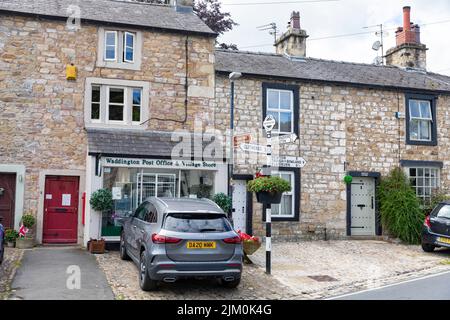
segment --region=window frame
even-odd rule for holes
[[[138,81],[97,78],[87,78],[85,84],[85,127],[122,128],[126,128],[144,130],[146,126],[140,124],[149,118],[149,96],[150,86],[148,82]],[[124,121],[109,120],[109,88],[115,88],[124,89]],[[100,119],[91,119],[92,107],[92,88],[96,86],[100,87]],[[140,121],[133,121],[133,91],[136,89],[140,90],[141,94],[140,109]]]
[[[279,167],[277,171],[272,171],[275,173],[291,173],[292,171],[293,176],[293,180],[294,186],[291,192],[293,197],[293,209],[294,211],[292,216],[287,216],[271,215],[272,221],[300,221],[300,213],[301,205],[300,207],[301,195],[301,172],[300,168],[295,168]],[[262,222],[266,222],[266,211],[267,207],[264,203],[263,208]]]
[[[282,171],[276,170],[278,171],[272,171],[272,176],[277,176],[281,177],[281,175],[285,174],[290,175],[291,179],[291,183],[293,183],[293,188],[288,192],[284,192],[282,196],[282,200],[285,195],[290,195],[292,198],[291,203],[292,213],[289,215],[282,215],[278,214],[276,215],[272,214],[272,217],[283,218],[293,218],[295,215],[295,196],[294,192],[295,188],[295,173],[291,171]],[[274,205],[279,205],[281,210],[281,203],[279,204],[273,204],[272,207],[272,211]]]
[[[405,94],[405,113],[406,145],[418,145],[433,146],[437,146],[437,110],[436,103],[437,97],[433,95],[429,95],[410,93]],[[411,138],[411,131],[410,133],[411,125],[411,120],[412,122],[410,111],[410,100],[425,101],[430,102],[431,117],[430,140],[416,140]]]
[[[267,113],[271,111],[268,107],[268,96],[269,90],[286,91],[292,92],[291,99],[292,104],[291,107],[292,117],[291,132],[287,132],[275,130],[273,130],[273,135],[283,135],[293,133],[297,134],[299,137],[299,110],[300,106],[299,99],[299,86],[280,83],[272,83],[262,82],[262,113],[261,126],[262,128],[262,123],[267,115]],[[283,112],[281,108],[274,112]]]
[[[105,30],[104,33],[104,38],[103,57],[104,61],[109,62],[117,62],[118,54],[118,31],[112,30]],[[109,33],[113,33],[115,38],[115,42],[114,49],[115,47],[114,54],[114,59],[108,59],[106,55],[107,51],[107,47],[109,47],[112,45],[108,45],[107,42],[107,34]]]
[[[406,173],[410,182],[412,178],[419,178],[424,179],[426,178],[425,174],[425,170],[436,170],[436,174],[435,177],[436,181],[436,185],[435,189],[439,189],[441,184],[441,170],[439,167],[431,166],[427,166],[421,165],[423,166],[411,166],[405,167],[407,172]],[[411,181],[411,186],[414,190],[416,194],[416,197],[421,199],[424,200],[427,198],[431,201],[433,187],[432,186],[420,185],[418,186],[416,180],[416,185],[412,185]],[[421,194],[420,196],[418,191],[420,187],[424,192],[426,187],[430,189],[430,193],[429,197],[427,197],[426,193],[425,192]],[[410,173],[411,169],[415,169],[416,171],[416,175],[411,177]],[[422,169],[424,172],[422,176],[418,175],[418,169]],[[429,178],[431,183],[431,175]]]
[[[266,113],[278,113],[278,119],[276,119],[278,123],[278,130],[274,129],[272,133],[279,134],[289,134],[294,132],[294,118],[293,120],[294,114],[294,105],[293,107],[294,101],[294,94],[292,90],[277,89],[271,88],[267,88],[266,93]],[[291,126],[290,131],[281,131],[280,125],[281,121],[279,121],[281,117],[281,113],[290,113],[292,118],[291,119]],[[282,92],[287,93],[285,92],[289,93],[290,97],[290,108],[288,109],[281,109],[281,94]],[[271,92],[277,92],[278,96],[278,109],[272,108],[268,105],[269,99],[269,93]]]
[[[135,61],[135,54],[136,38],[136,34],[132,32],[126,31],[124,32],[123,33],[123,62],[126,63],[134,63]],[[131,48],[132,48],[133,59],[132,60],[128,60],[126,57],[127,48],[129,48],[129,46],[127,44],[127,36],[130,35],[133,37],[133,44]]]
[[[105,116],[106,116],[105,121],[106,124],[125,124],[128,122],[127,115],[127,108],[128,110],[127,101],[128,89],[129,91],[128,87],[113,86],[103,85],[105,87],[106,93],[106,99],[103,103],[106,106],[105,111],[106,111]],[[110,111],[110,106],[113,105],[118,106],[122,105],[123,120],[111,120],[109,119]],[[110,99],[110,95],[111,89],[114,89],[123,90],[123,104],[115,103],[111,103]],[[102,102],[100,102],[100,105],[102,109],[102,103]]]

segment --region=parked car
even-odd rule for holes
[[[2,264],[4,256],[4,252],[5,234],[5,230],[2,224],[0,223],[0,264]],[[0,221],[1,222],[1,219]]]
[[[139,267],[139,279],[140,287],[145,291],[157,289],[157,284],[161,281],[170,283],[185,278],[216,278],[224,286],[233,288],[239,286],[243,265],[243,250],[241,238],[234,230],[222,209],[209,199],[165,198],[158,198],[152,197],[146,199],[135,211],[133,215],[123,220],[123,227],[120,244],[120,258],[125,259],[132,259]]]
[[[422,246],[423,250],[427,252],[431,252],[437,247],[446,247],[450,248],[450,201],[446,201],[438,204],[425,219],[422,232]]]

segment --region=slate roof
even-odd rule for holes
[[[88,144],[88,150],[89,154],[101,154],[111,156],[158,157],[167,158],[171,158],[172,148],[180,142],[171,140],[172,132],[135,130],[123,129],[97,129],[87,128]],[[203,148],[211,142],[204,134]],[[217,159],[211,158],[206,158],[203,160],[222,160],[223,156]],[[192,140],[191,147],[193,152],[195,146]],[[194,154],[192,151],[191,156]]]
[[[11,12],[36,15],[44,17],[68,18],[67,8],[71,5],[78,5],[81,10],[81,19],[96,22],[119,24],[130,26],[143,27],[147,27],[187,32],[198,33],[213,36],[217,35],[199,18],[193,13],[184,13],[176,12],[173,6],[157,5],[111,0],[0,0],[0,12]]]
[[[433,91],[450,92],[450,77],[433,73],[414,70],[408,70],[392,66],[379,66],[367,64],[343,62],[310,58],[291,58],[285,55],[225,50],[216,50],[216,72],[240,72],[249,75],[265,77],[277,77],[311,81],[316,81],[390,88],[413,89]]]

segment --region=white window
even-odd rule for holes
[[[140,70],[141,62],[142,40],[142,31],[137,31],[133,32],[129,30],[113,30],[102,28],[99,28],[99,35],[97,65],[99,67],[116,68],[134,70]]]
[[[105,31],[105,35],[104,40],[105,38],[104,55],[104,60],[107,61],[116,61],[117,59],[117,41],[118,35],[117,31]]]
[[[410,140],[419,141],[432,141],[432,125],[433,125],[431,104],[430,101],[422,100],[417,100],[409,99],[409,113],[410,117],[409,122],[409,131]]]
[[[413,167],[407,168],[410,181],[413,188],[415,189],[417,197],[422,200],[424,204],[429,203],[434,192],[438,189],[440,185],[440,181],[439,176],[440,172],[439,168],[427,167]]]
[[[124,35],[124,43],[123,58],[124,62],[132,63],[134,62],[135,34],[129,32],[125,32]]]
[[[293,92],[289,90],[267,89],[266,94],[266,105],[267,115],[272,114],[276,121],[273,131],[277,133],[292,133],[294,129],[293,108],[294,103],[293,99]]]
[[[147,197],[177,197],[176,191],[177,187],[176,178],[176,174],[163,174],[141,173],[137,173],[137,197],[139,200],[139,204],[143,202]]]
[[[89,78],[86,81],[85,108],[85,124],[87,127],[92,126],[115,126],[122,127],[124,126],[141,127],[141,123],[148,119],[149,91],[149,87],[148,83],[139,81],[129,81],[113,79]]]
[[[278,176],[287,181],[291,184],[291,191],[283,193],[282,198],[280,204],[272,204],[271,209],[271,213],[273,217],[286,218],[291,218],[295,216],[295,197],[294,193],[295,187],[295,177],[294,172],[284,171],[279,172],[272,172],[272,176]]]

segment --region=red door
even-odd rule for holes
[[[43,239],[43,243],[77,243],[78,211],[79,181],[79,177],[59,176],[47,176],[45,183],[44,206]]]
[[[15,197],[16,178],[16,174],[4,173],[0,173],[0,223],[6,228],[13,228],[14,226]]]

